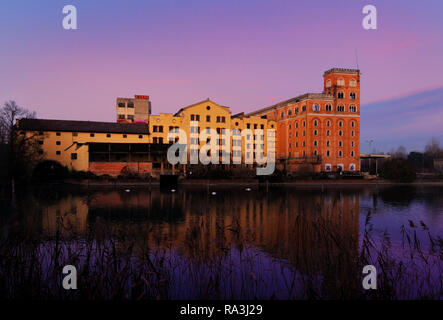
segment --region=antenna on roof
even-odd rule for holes
[[[357,70],[359,70],[358,57],[357,48],[355,48],[355,52],[356,64]]]

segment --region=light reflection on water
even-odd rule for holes
[[[361,274],[358,263],[366,217],[370,213],[375,239],[380,239],[385,231],[389,233],[396,257],[402,257],[402,225],[408,226],[411,220],[416,226],[422,221],[433,235],[443,235],[443,210],[442,187],[390,187],[386,188],[360,187],[299,188],[282,186],[248,191],[243,187],[231,187],[205,187],[181,188],[173,193],[155,188],[131,188],[130,192],[111,188],[80,190],[57,190],[45,196],[36,193],[22,195],[18,203],[19,218],[25,231],[39,233],[46,239],[45,246],[56,238],[75,245],[70,248],[82,253],[84,240],[91,234],[100,234],[101,225],[108,228],[101,237],[112,238],[114,234],[108,230],[118,231],[120,236],[136,237],[141,235],[140,242],[149,243],[150,248],[156,248],[154,259],[159,258],[158,252],[168,259],[169,277],[168,299],[205,297],[228,298],[310,298],[305,290],[302,294],[294,288],[294,283],[307,281],[327,296],[332,287],[345,284],[353,291],[360,284],[357,274]],[[425,231],[415,234],[424,246],[429,245],[429,236]],[[46,269],[50,268],[50,257],[43,259]],[[214,281],[213,274],[227,276]],[[64,254],[66,262],[70,257],[66,250]],[[438,269],[433,276],[441,277]],[[209,283],[218,280],[217,287]],[[45,245],[40,249],[44,257]],[[309,280],[303,277],[309,273]]]

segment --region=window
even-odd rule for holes
[[[119,114],[118,117],[118,119],[122,120],[125,119],[125,115],[121,114]]]
[[[94,137],[96,135],[94,133],[90,133],[90,137]]]
[[[351,141],[351,147],[354,147],[354,141]]]
[[[318,135],[318,131],[316,130],[314,130],[314,136],[317,136]]]
[[[330,151],[328,149],[326,153],[327,157],[331,156],[330,155]]]
[[[318,121],[316,120],[314,120],[314,126],[318,126]]]
[[[132,102],[128,102],[127,105],[128,108],[134,108],[134,103]]]
[[[344,99],[344,93],[342,92],[338,92],[337,97],[339,99]]]
[[[313,111],[320,111],[320,105],[318,104],[313,104]]]
[[[220,122],[225,123],[226,121],[226,120],[225,116],[222,116],[221,119],[222,121]]]
[[[327,125],[329,128],[331,123],[329,119],[327,122]]]
[[[123,138],[127,138],[127,135],[125,134],[123,134]]]
[[[143,135],[139,135],[138,138],[141,139],[143,138]]]
[[[71,158],[72,160],[76,160],[77,158],[77,153],[71,153]]]
[[[327,171],[331,171],[332,166],[330,165],[332,164],[326,164],[325,167],[326,172]]]
[[[344,112],[345,111],[345,107],[343,105],[339,105],[338,107],[337,105],[337,111],[340,112]]]
[[[257,129],[258,128],[257,124],[254,124],[254,129]]]
[[[304,120],[303,122],[303,127],[307,126],[306,125],[306,122]]]
[[[326,82],[326,88],[330,88],[332,84],[331,81],[331,79],[328,79]]]
[[[339,130],[339,136],[343,136],[343,134],[342,130]]]
[[[330,146],[330,142],[329,139],[326,143],[326,146],[329,147]]]
[[[38,142],[39,145],[43,145],[43,141],[41,140],[39,141]]]
[[[296,115],[299,111],[299,109],[297,106],[294,110],[294,112]]]
[[[163,139],[164,138],[160,137],[159,136],[158,141],[161,145],[163,143]]]
[[[337,80],[337,86],[344,86],[345,84],[345,80],[342,78],[341,78]]]
[[[357,107],[355,106],[350,106],[349,109],[349,111],[354,113],[357,112]]]
[[[205,108],[208,110],[212,109],[211,108],[209,105]]]
[[[292,111],[290,108],[288,111],[288,116],[292,115]]]
[[[356,98],[356,93],[352,92],[350,94],[350,98],[351,100],[355,100]]]
[[[281,118],[283,118],[285,114],[283,110],[281,113]]]
[[[351,121],[351,127],[354,128],[355,126],[355,122],[353,121]]]
[[[106,134],[106,137],[109,138],[111,137],[111,134],[107,133],[109,134]]]
[[[344,165],[342,164],[338,164],[337,167],[339,170],[343,170],[344,169]]]
[[[354,137],[355,133],[353,129],[351,132],[351,136]]]
[[[351,151],[351,157],[354,157],[354,151]]]
[[[350,171],[355,171],[355,164],[350,164]]]
[[[338,156],[341,157],[342,157],[343,153],[340,149],[338,152]]]
[[[306,106],[302,106],[302,111],[306,111]]]
[[[343,146],[343,142],[341,141],[339,141],[338,144],[339,147],[342,147]]]
[[[206,118],[206,122],[210,122],[211,120],[211,119],[210,115],[207,115]]]
[[[316,140],[314,140],[313,144],[315,145],[313,146],[318,146],[318,141]]]
[[[262,124],[261,123],[260,127],[263,131],[264,129],[264,125]]]
[[[118,105],[118,107],[123,108],[125,107],[125,103],[123,102],[119,102]]]
[[[329,136],[330,136],[330,130],[327,130],[326,135]]]
[[[250,129],[250,123],[247,123],[247,129]]]
[[[60,132],[56,132],[56,136],[60,136],[62,134]]]
[[[78,136],[78,133],[77,132],[73,132],[72,135],[74,137]]]
[[[356,87],[357,86],[357,82],[356,79],[350,79],[349,84],[350,87]]]
[[[343,122],[341,121],[338,122],[339,126],[339,127],[343,127]]]
[[[61,152],[60,151],[56,151],[56,155],[61,155]]]
[[[61,145],[61,142],[60,141],[56,141],[56,145]]]

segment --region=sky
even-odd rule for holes
[[[322,72],[333,67],[357,68],[361,69],[361,109],[377,106],[382,113],[389,109],[389,103],[394,99],[414,98],[417,93],[428,93],[443,87],[443,0],[408,1],[404,0],[363,1],[355,0],[318,1],[206,0],[157,1],[71,0],[10,1],[0,1],[0,103],[13,99],[20,105],[36,112],[39,118],[115,121],[115,97],[132,97],[136,94],[149,95],[152,102],[153,113],[174,112],[180,108],[207,98],[231,108],[232,113],[247,112],[308,92],[322,92]],[[62,7],[68,3],[77,7],[78,30],[64,30]],[[362,26],[363,16],[362,9],[367,3],[377,7],[377,30],[365,30]],[[365,120],[362,115],[362,138],[375,132],[364,128],[376,129],[370,117]],[[408,141],[401,137],[390,141],[394,147]],[[427,122],[415,125],[414,130],[426,130]],[[405,125],[402,121],[392,117],[393,125]],[[442,103],[437,100],[437,111],[442,109]],[[434,135],[443,134],[439,128]],[[424,141],[416,141],[417,147]]]

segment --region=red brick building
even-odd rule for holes
[[[289,171],[306,170],[318,172],[327,171],[360,171],[360,71],[355,69],[333,68],[323,73],[324,88],[322,93],[307,93],[248,114],[265,117],[268,119],[277,121],[276,157],[279,168],[284,168]]]

